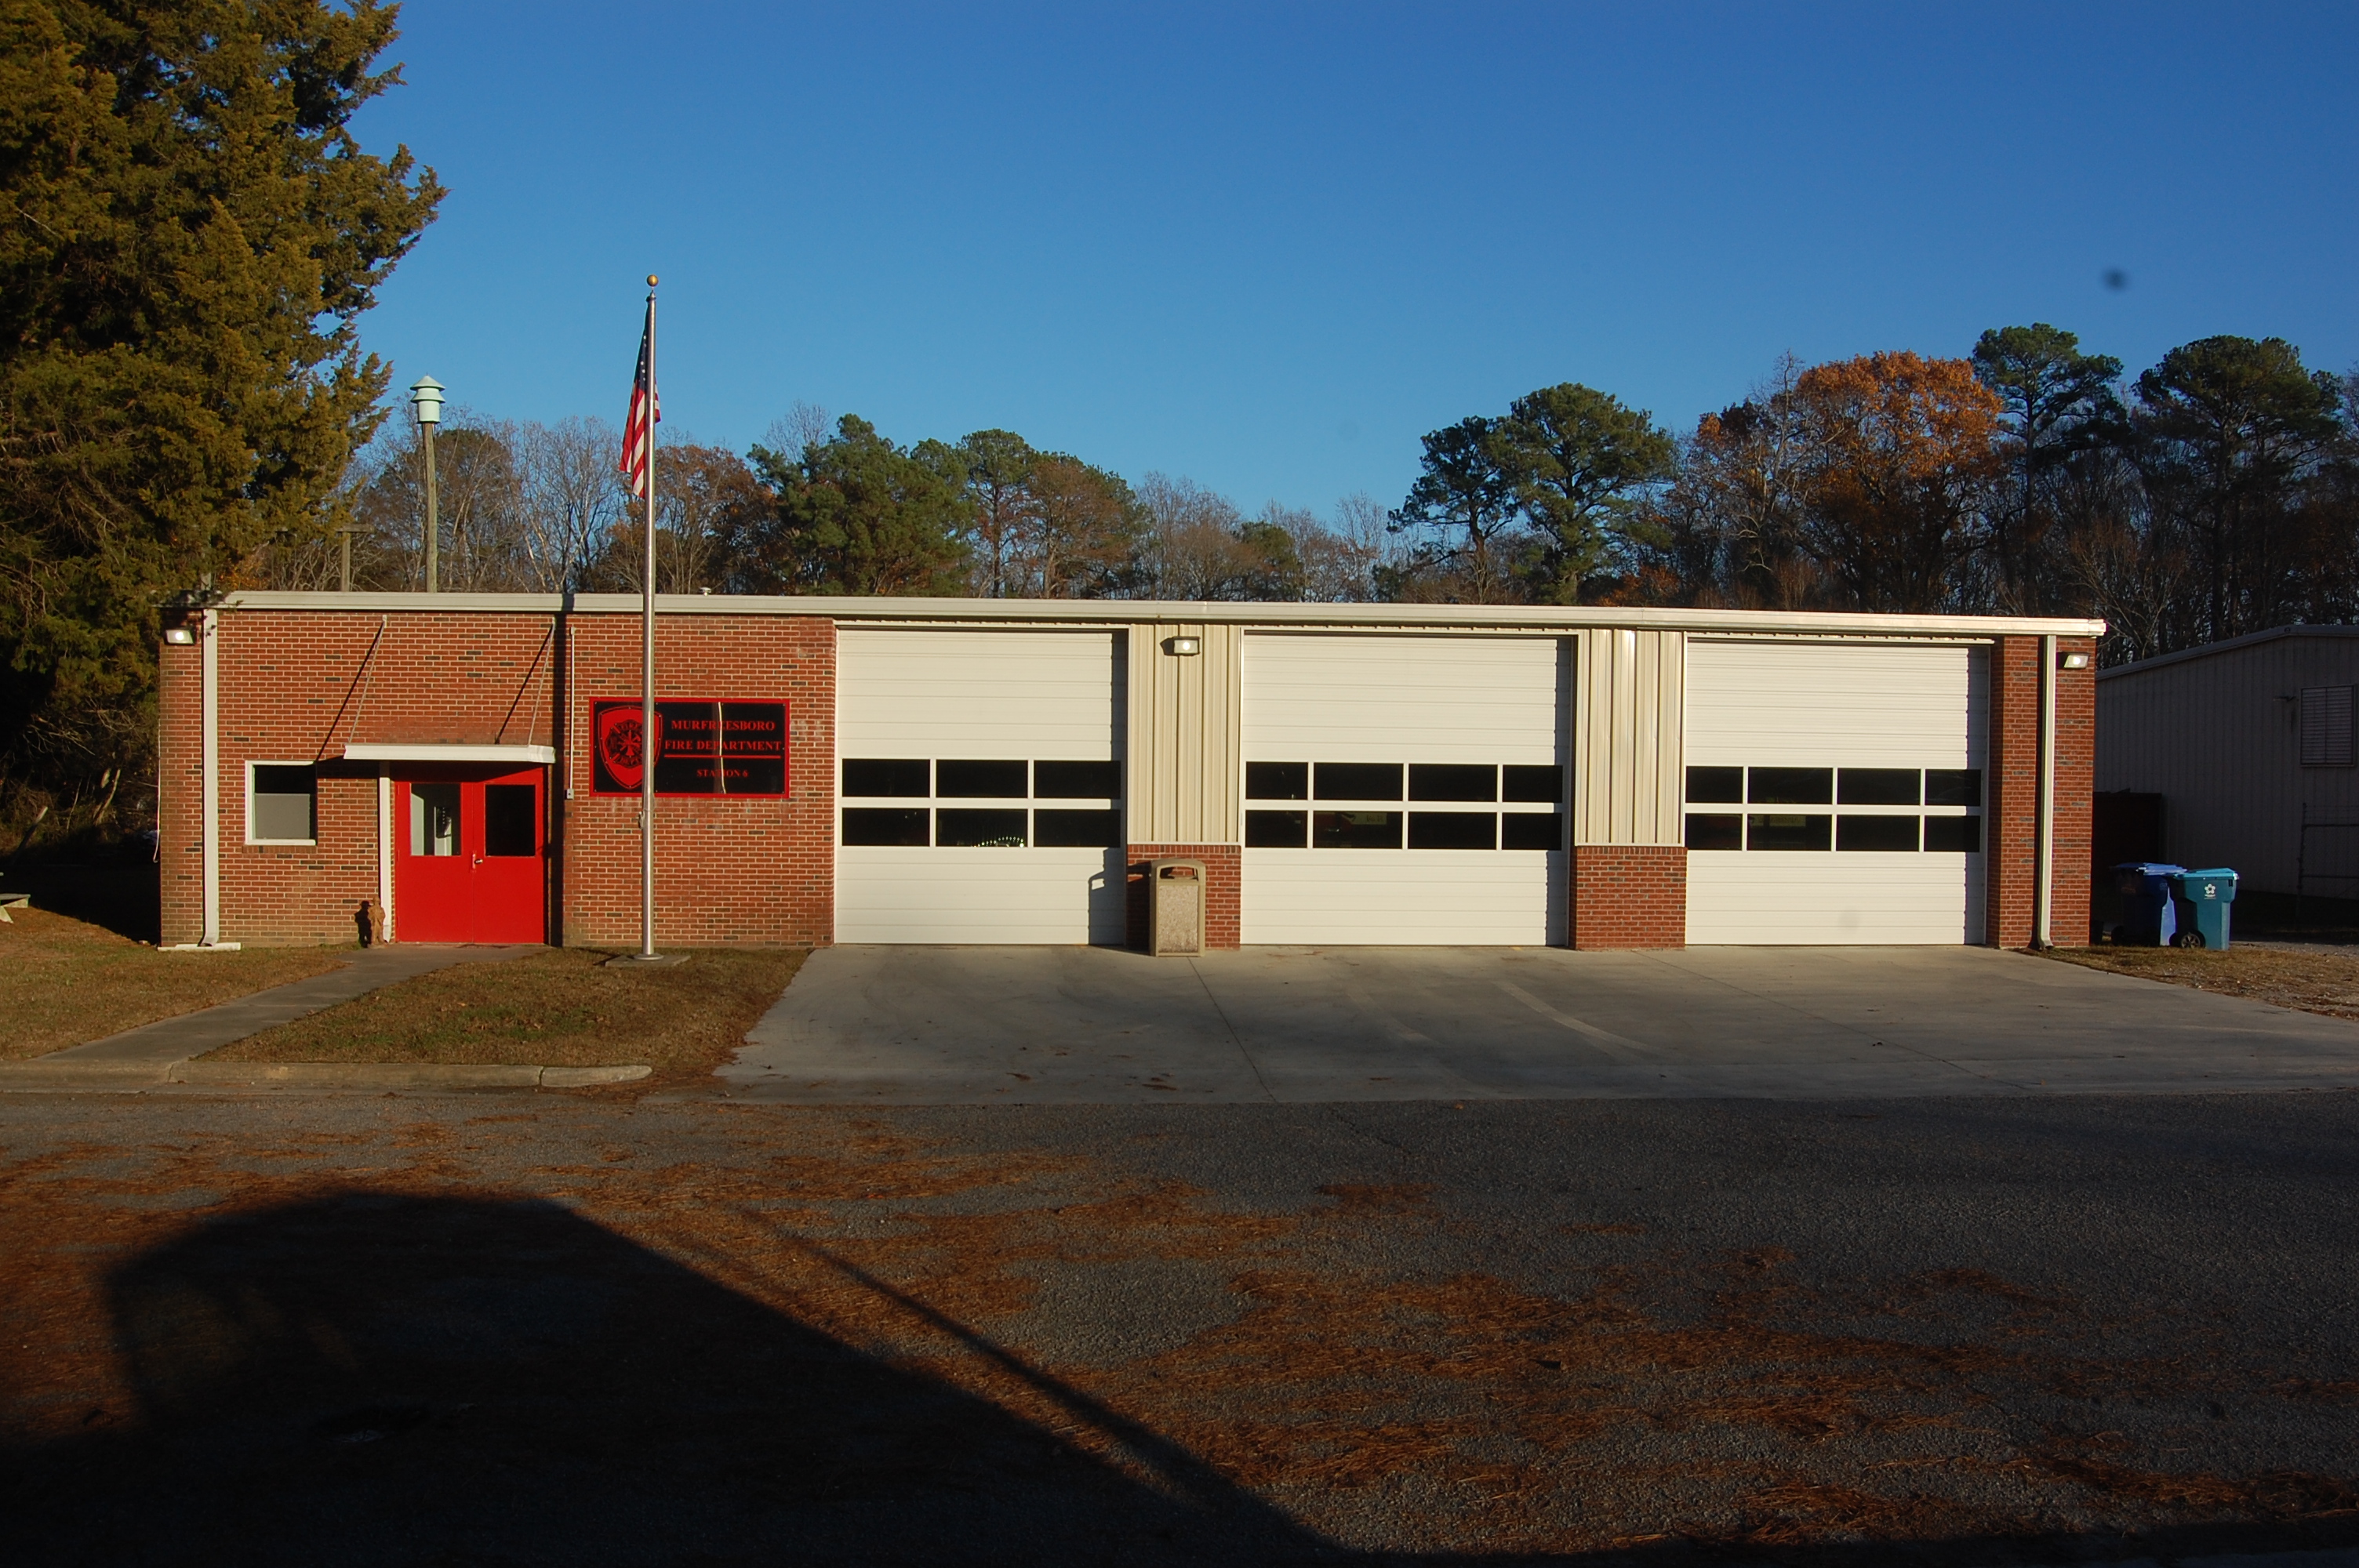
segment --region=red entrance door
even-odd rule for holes
[[[396,781],[396,935],[411,942],[538,943],[546,940],[545,768],[487,775],[453,767],[427,770]]]

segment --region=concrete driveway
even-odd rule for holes
[[[807,1104],[1205,1103],[1629,1098],[1810,1098],[2270,1090],[2359,1087],[2359,1024],[1985,948],[1701,948],[1655,954],[1458,948],[1256,948],[1188,960],[1086,947],[842,946],[815,952],[723,1075],[731,1097]]]

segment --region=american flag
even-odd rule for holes
[[[660,403],[654,385],[652,357],[653,300],[651,293],[628,409],[619,471],[626,476],[631,494],[641,497],[646,495],[653,440],[652,424],[660,422]]]

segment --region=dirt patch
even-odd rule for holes
[[[2345,1019],[2359,1019],[2359,949],[2350,953],[2274,950],[2234,946],[2226,950],[2098,946],[2049,949],[2048,956],[2065,962]]]
[[[405,981],[223,1048],[212,1058],[236,1061],[594,1065],[647,1064],[656,1069],[652,1084],[706,1077],[742,1045],[745,1033],[777,998],[807,956],[800,950],[701,950],[679,966],[650,968],[605,966],[608,951],[570,947],[546,950],[497,965],[464,965]]]
[[[168,952],[115,934],[103,927],[38,908],[11,911],[13,924],[0,925],[0,1014],[9,1021],[0,1038],[0,1060],[21,1060],[214,1005],[335,968],[350,956],[351,947],[265,948],[231,952]]]

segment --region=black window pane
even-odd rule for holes
[[[1558,850],[1563,847],[1563,816],[1555,813],[1506,813],[1501,817],[1501,849],[1516,850]]]
[[[1977,816],[1929,816],[1924,819],[1923,849],[1928,852],[1939,851],[1973,853],[1981,852],[1981,819]]]
[[[1844,816],[1838,819],[1836,847],[1842,850],[1872,851],[1916,851],[1919,846],[1918,817],[1911,816]]]
[[[846,759],[842,764],[843,778],[842,792],[846,797],[925,797],[929,795],[929,762],[924,759]]]
[[[1408,847],[1413,849],[1493,849],[1496,844],[1496,819],[1492,814],[1460,812],[1411,812],[1408,818]]]
[[[1061,798],[1119,799],[1123,794],[1121,763],[1111,761],[1041,761],[1034,763],[1034,793],[1037,797]]]
[[[1838,774],[1838,804],[1848,805],[1916,806],[1919,803],[1919,772],[1913,769],[1873,769],[1843,768]]]
[[[1829,804],[1832,802],[1833,770],[1830,768],[1756,768],[1750,769],[1748,801],[1753,804]]]
[[[1825,815],[1774,814],[1751,814],[1747,820],[1747,849],[1753,850],[1825,850],[1830,848],[1832,816]]]
[[[843,811],[842,843],[849,847],[926,847],[929,842],[929,813],[922,807],[897,807],[894,808],[847,808]]]
[[[1565,799],[1563,768],[1556,765],[1527,765],[1509,764],[1503,769],[1503,800],[1515,803],[1558,804]]]
[[[944,847],[1021,848],[1027,843],[1027,812],[1021,808],[964,808],[937,811],[936,844]]]
[[[1487,764],[1411,764],[1408,769],[1408,799],[1419,801],[1490,802],[1497,798],[1497,768]]]
[[[1245,814],[1245,843],[1247,847],[1303,849],[1307,846],[1309,813],[1299,810],[1248,810]]]
[[[1315,798],[1322,800],[1397,800],[1402,798],[1402,764],[1321,762],[1316,765],[1314,774]]]
[[[255,787],[257,794],[288,795],[310,795],[313,788],[314,771],[310,765],[256,764],[254,769]]]
[[[936,762],[937,795],[942,797],[1025,798],[1029,795],[1027,762],[1020,761],[940,760]]]
[[[485,786],[484,824],[485,855],[492,857],[529,857],[538,853],[537,812],[537,789],[529,784],[490,784]]]
[[[1689,813],[1686,817],[1686,847],[1691,850],[1741,850],[1744,847],[1744,816],[1736,814],[1707,814]]]
[[[1742,767],[1722,766],[1690,766],[1686,769],[1686,799],[1692,803],[1721,804],[1740,804],[1744,801],[1745,771]]]
[[[1250,799],[1306,800],[1310,798],[1310,765],[1306,762],[1250,762],[1246,763],[1246,795]]]
[[[1980,769],[1930,769],[1926,771],[1924,805],[1977,806],[1982,805],[1982,774]]]
[[[1312,814],[1312,847],[1320,849],[1397,849],[1401,847],[1402,813],[1396,812],[1318,811]]]
[[[1113,809],[1045,809],[1035,812],[1034,844],[1043,847],[1118,847],[1125,843],[1121,810]]]

